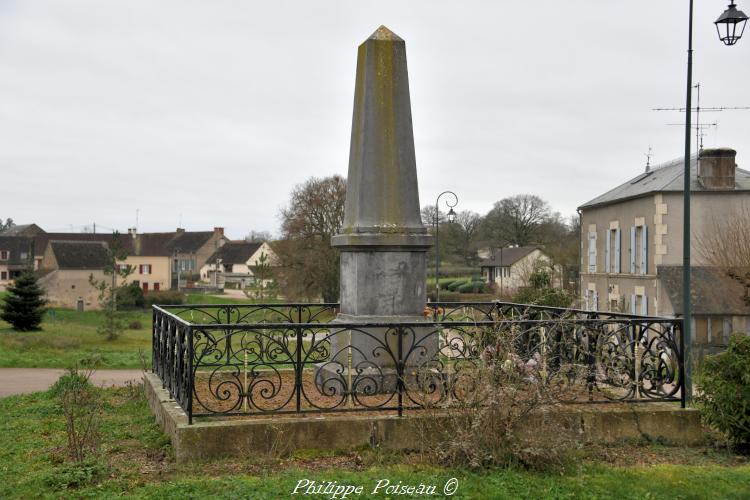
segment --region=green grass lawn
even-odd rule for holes
[[[0,367],[32,367],[65,368],[74,366],[83,359],[94,356],[99,359],[101,368],[141,368],[140,351],[150,365],[151,355],[151,312],[147,310],[122,312],[126,328],[118,339],[110,341],[97,332],[97,326],[101,323],[102,315],[97,311],[78,312],[70,309],[51,309],[46,313],[40,330],[31,332],[17,332],[8,324],[0,320]],[[126,327],[136,321],[140,323],[140,328],[132,329]]]
[[[336,481],[340,484],[362,485],[366,494],[348,498],[367,498],[379,480],[410,485],[436,485],[438,496],[449,478],[458,478],[458,491],[453,498],[696,498],[746,498],[750,487],[750,468],[746,459],[712,448],[685,448],[631,443],[602,449],[564,473],[538,473],[509,469],[474,471],[445,469],[418,461],[416,454],[404,456],[366,449],[345,453],[299,452],[289,458],[263,460],[250,455],[246,458],[188,465],[174,464],[170,445],[153,420],[141,392],[135,388],[103,389],[102,435],[100,456],[85,469],[71,468],[64,454],[65,426],[59,405],[52,396],[42,393],[0,399],[0,498],[107,498],[124,495],[137,498],[288,498],[299,480]],[[78,485],[69,484],[93,471],[92,477]],[[302,498],[326,498],[313,494]]]
[[[189,304],[213,305],[228,304],[249,304],[256,303],[256,301],[249,299],[239,298],[217,295],[193,294],[186,294],[186,303]],[[278,300],[273,300],[267,299],[262,302],[265,303],[278,303]]]

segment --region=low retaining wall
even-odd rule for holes
[[[161,382],[155,374],[147,373],[144,377],[147,398],[157,421],[171,440],[178,462],[201,461],[220,457],[283,454],[302,449],[349,449],[376,444],[386,449],[399,450],[418,449],[424,445],[424,432],[420,432],[420,419],[426,417],[418,412],[411,412],[407,416],[375,415],[355,416],[344,414],[321,416],[315,415],[254,417],[241,420],[215,420],[188,425],[187,415],[162,387]],[[553,416],[566,428],[577,432],[583,442],[614,442],[625,439],[644,438],[685,445],[700,444],[702,436],[699,414],[696,409],[682,409],[671,403],[645,403],[611,406],[603,404],[569,407]],[[533,432],[533,419],[530,419],[528,431]]]

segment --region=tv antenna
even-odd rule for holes
[[[650,166],[650,160],[653,155],[652,152],[652,148],[649,144],[648,151],[645,155],[647,159],[647,163],[646,165],[645,172],[650,172],[651,167]]]
[[[717,127],[718,125],[716,121],[708,124],[700,124],[700,112],[721,112],[725,110],[746,110],[750,109],[750,106],[731,106],[711,107],[701,108],[700,103],[700,90],[701,84],[698,83],[692,87],[697,89],[697,96],[696,107],[691,108],[691,112],[696,112],[696,118],[695,125],[690,126],[696,130],[696,146],[700,152],[703,146],[702,140],[704,127]],[[652,108],[652,111],[676,111],[684,113],[687,108],[684,107],[680,108]],[[684,122],[683,124],[666,124],[669,125],[678,125],[685,126]]]

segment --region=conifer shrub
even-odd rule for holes
[[[29,331],[38,329],[44,315],[46,300],[44,296],[44,291],[38,283],[36,276],[31,271],[26,271],[16,278],[15,283],[8,287],[8,293],[0,307],[0,318],[12,325],[15,330],[22,331]]]

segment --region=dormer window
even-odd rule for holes
[[[9,260],[10,252],[6,250],[2,250],[1,252],[0,250],[0,260],[6,261],[4,260]]]

